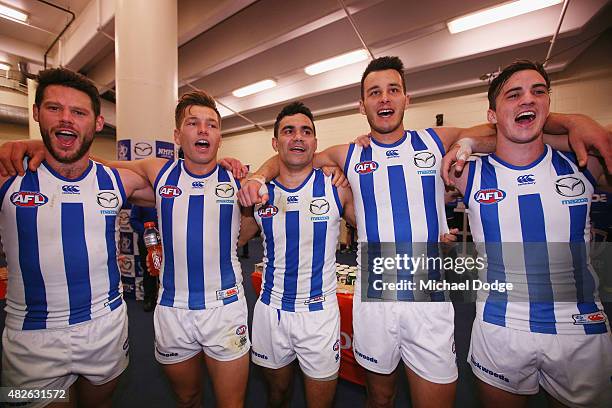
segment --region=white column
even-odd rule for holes
[[[27,78],[28,96],[28,100],[29,128],[29,139],[42,139],[38,122],[35,121],[33,117],[33,108],[35,101],[35,95],[37,87],[37,81]]]

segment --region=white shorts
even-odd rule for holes
[[[250,345],[247,327],[247,308],[246,301],[244,297],[230,304],[210,309],[194,310],[182,309],[160,305],[156,306],[154,314],[155,342],[155,357],[160,364],[174,364],[187,360],[202,351],[208,356],[219,361],[229,361],[234,360],[244,355],[249,351]]]
[[[612,407],[612,336],[608,333],[588,335],[574,334],[553,334],[535,333],[498,326],[476,319],[473,326],[468,360],[474,374],[485,383],[512,393],[529,395],[537,393],[540,385],[553,397],[565,405],[572,407]]]
[[[289,365],[297,356],[301,369],[305,375],[314,379],[324,379],[332,377],[339,371],[340,363],[340,316],[337,304],[333,304],[321,311],[288,312],[277,309],[257,301],[254,309],[253,324],[253,337],[252,360],[255,364],[272,369],[277,369]]]
[[[105,384],[119,376],[129,364],[128,322],[125,304],[123,302],[120,307],[103,316],[78,324],[63,328],[34,330],[15,330],[5,327],[2,338],[3,351],[2,360],[2,387],[10,387],[45,389],[67,389],[81,376],[95,385]],[[52,401],[34,401],[27,407],[41,407],[47,405]]]
[[[391,374],[396,368],[400,359],[419,376],[431,382],[445,384],[456,381],[458,377],[454,338],[454,310],[451,302],[363,302],[355,295],[353,304],[353,348],[356,361],[366,369],[381,374]]]

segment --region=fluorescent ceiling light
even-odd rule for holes
[[[312,76],[335,69],[368,59],[369,55],[366,50],[360,49],[328,59],[309,65],[304,69],[305,73]]]
[[[527,13],[555,5],[560,3],[564,0],[519,0],[493,7],[460,17],[452,20],[447,23],[448,30],[452,34],[458,33],[464,31],[482,26]]]
[[[8,70],[10,70],[12,66],[11,65],[6,63],[0,62],[0,70],[10,71]]]
[[[242,97],[246,96],[272,88],[276,86],[276,82],[271,79],[265,79],[267,80],[260,81],[244,87],[235,90],[231,93],[236,97]]]
[[[28,18],[27,14],[13,8],[7,6],[3,4],[0,4],[0,17],[3,17],[22,22],[26,22]]]

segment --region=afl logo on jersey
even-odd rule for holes
[[[416,167],[423,168],[430,168],[434,166],[436,162],[436,158],[435,158],[434,154],[428,151],[424,151],[422,152],[416,153],[414,156],[414,163]]]
[[[278,213],[278,209],[277,207],[272,205],[270,205],[263,207],[259,208],[257,212],[259,217],[262,218],[269,218],[274,216]]]
[[[48,202],[48,198],[44,195],[38,192],[32,192],[22,191],[20,192],[16,192],[11,195],[10,200],[15,206],[22,207],[38,207],[43,205]]]
[[[115,193],[106,191],[107,192],[101,192],[97,194],[97,202],[101,207],[108,208],[115,208],[119,206],[119,200],[116,194]]]
[[[377,162],[373,161],[363,161],[365,162],[360,162],[355,165],[355,171],[359,174],[368,174],[373,172],[377,170],[379,166]]]
[[[578,178],[569,176],[570,177],[564,177],[556,180],[555,184],[555,188],[558,194],[567,197],[576,197],[584,194],[585,190],[585,186],[583,181]]]
[[[164,198],[174,198],[180,196],[182,192],[181,189],[176,186],[168,185],[163,185],[159,190],[159,195]]]
[[[507,194],[503,190],[495,189],[484,189],[479,191],[474,194],[474,199],[481,204],[493,204],[503,200]]]

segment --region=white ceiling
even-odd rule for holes
[[[317,113],[329,113],[355,108],[359,95],[359,80],[367,61],[311,77],[302,72],[306,65],[359,48],[361,43],[337,0],[178,0],[178,52],[179,94],[188,90],[187,84],[207,91],[221,102],[260,125],[269,125],[282,105],[291,100],[302,99]],[[555,6],[484,27],[453,35],[446,29],[445,22],[452,18],[503,2],[499,0],[344,0],[364,40],[375,56],[398,55],[405,62],[409,92],[416,97],[483,85],[479,77],[518,58],[545,59],[552,35],[557,27],[562,5]],[[72,10],[78,18],[51,52],[51,62],[82,72],[94,80],[103,92],[114,88],[114,0],[46,0]],[[19,61],[28,62],[31,73],[42,67],[43,54],[69,20],[71,16],[37,0],[0,0],[30,13],[30,26],[0,19],[0,58],[15,64]],[[571,0],[548,68],[552,71],[563,70],[602,33],[612,25],[611,0]],[[278,84],[276,88],[243,98],[231,96],[231,90],[267,78],[274,78]],[[251,123],[236,115],[224,117],[224,132],[229,133],[254,127]],[[142,44],[150,48],[156,44]]]

